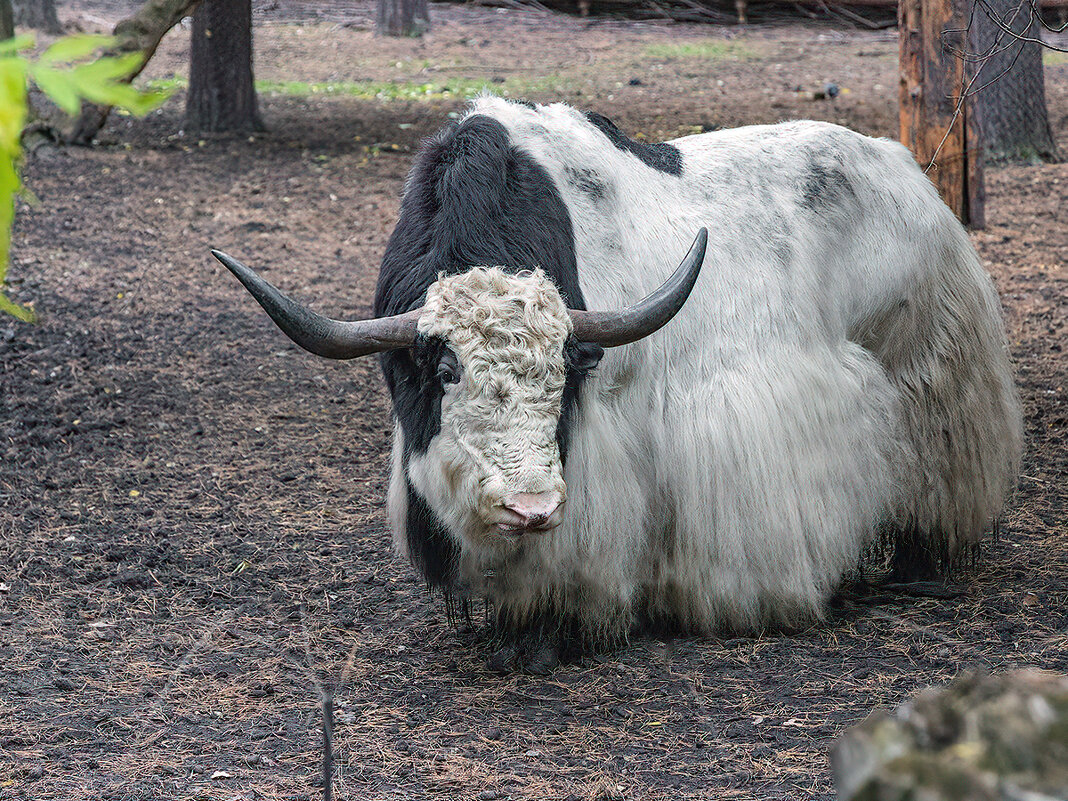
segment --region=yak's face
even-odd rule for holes
[[[441,278],[429,288],[419,327],[420,339],[410,353],[414,355],[414,376],[419,385],[406,394],[402,382],[392,381],[395,407],[403,429],[417,422],[423,443],[406,443],[407,455],[393,469],[405,471],[408,484],[426,501],[434,515],[453,534],[478,545],[507,546],[524,536],[542,534],[561,524],[568,492],[563,477],[561,446],[567,439],[561,421],[584,371],[595,365],[602,348],[577,344],[572,336],[572,322],[557,289],[540,270],[512,276],[493,268],[477,268],[460,275]],[[403,425],[414,400],[419,418]]]

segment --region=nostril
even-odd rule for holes
[[[522,518],[525,526],[539,526],[547,522],[563,501],[557,492],[546,492],[544,493],[516,493],[505,499],[502,505],[505,509]]]

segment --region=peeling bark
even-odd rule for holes
[[[984,226],[984,190],[981,158],[978,146],[979,128],[972,119],[971,102],[961,97],[967,77],[964,58],[968,15],[965,0],[902,0],[899,5],[900,75],[900,137],[938,188],[943,200],[965,224],[979,229]]]

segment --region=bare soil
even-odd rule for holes
[[[321,795],[319,685],[336,688],[337,797],[357,799],[829,799],[834,796],[825,752],[832,738],[875,706],[892,704],[967,667],[1068,669],[1067,451],[1068,165],[1014,166],[989,172],[989,227],[973,237],[1001,292],[1027,418],[1028,448],[1020,483],[1001,530],[976,566],[926,593],[854,584],[833,603],[826,621],[799,633],[732,639],[635,637],[625,649],[565,665],[549,677],[490,675],[483,666],[491,647],[481,626],[450,628],[442,606],[390,550],[384,510],[389,406],[372,359],[338,364],[312,358],[285,340],[207,250],[217,246],[245,259],[286,290],[337,317],[365,315],[413,149],[462,104],[460,100],[407,101],[271,94],[260,98],[270,131],[253,137],[198,138],[182,134],[182,96],[145,120],[115,117],[96,149],[41,150],[25,169],[36,203],[18,209],[11,293],[40,311],[40,324],[0,323],[0,799],[310,799]],[[366,3],[345,20],[257,25],[257,77],[310,82],[500,76],[538,101],[561,99],[614,117],[628,133],[658,137],[705,128],[811,116],[841,122],[869,134],[895,135],[896,43],[893,32],[872,33],[805,23],[750,29],[583,21],[532,12],[434,6],[436,30],[421,41],[375,39]],[[1062,146],[1068,146],[1068,64],[1047,67],[1052,118]],[[186,32],[170,35],[150,69],[154,78],[185,72]],[[80,4],[64,11],[85,29],[122,17],[125,4]],[[834,101],[811,99],[827,80],[843,90]]]

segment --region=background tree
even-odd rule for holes
[[[0,0],[0,42],[14,37],[14,28],[13,11],[10,0]]]
[[[11,0],[14,16],[15,25],[30,28],[52,34],[59,34],[64,31],[58,19],[54,0]]]
[[[970,48],[975,64],[976,78],[971,88],[974,95],[974,108],[987,160],[1030,158],[1055,159],[1057,154],[1047,110],[1042,56],[1043,47],[1039,40],[1041,25],[1036,5],[1016,0],[977,0],[970,25]]]
[[[190,74],[185,117],[186,128],[193,131],[214,132],[264,130],[259,112],[253,76],[251,0],[204,0],[193,15]]]
[[[970,0],[900,0],[898,4],[900,60],[900,139],[908,147],[937,187],[942,198],[964,224],[977,228],[983,227],[985,198],[978,128],[972,117],[973,98],[965,91],[968,81],[965,58]]]
[[[427,0],[378,0],[376,31],[380,35],[418,37],[431,28]]]
[[[901,137],[938,187],[943,198],[964,223],[980,229],[985,223],[984,160],[1025,157],[1056,158],[1045,98],[1038,0],[902,0],[898,3],[900,54],[900,111]]]

